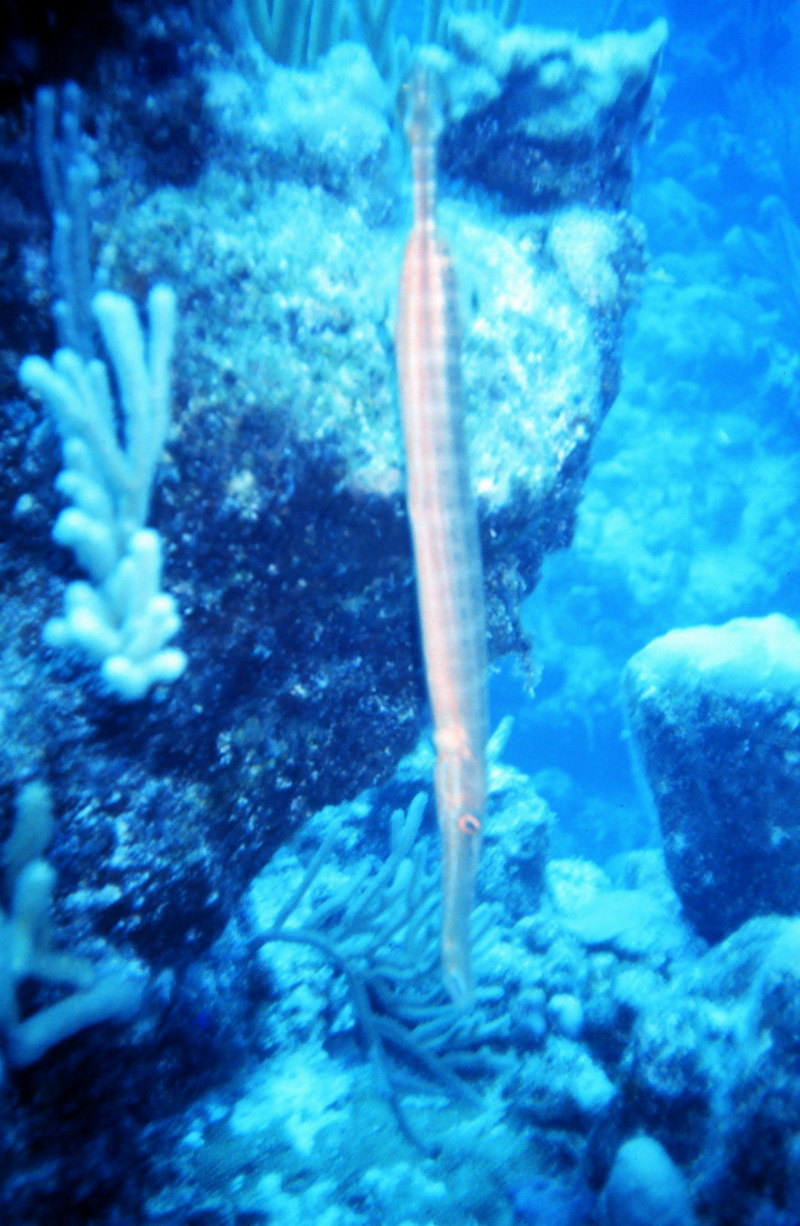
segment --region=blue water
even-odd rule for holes
[[[509,656],[492,662],[491,728],[501,727],[475,916],[478,999],[473,1014],[453,1012],[438,980],[439,839],[430,798],[434,754],[414,723],[424,701],[409,572],[390,582],[374,633],[390,644],[377,654],[360,613],[406,549],[398,460],[370,461],[346,516],[325,443],[355,412],[364,438],[397,448],[396,426],[387,426],[396,276],[407,220],[401,140],[386,153],[387,118],[347,133],[347,91],[310,70],[283,94],[240,9],[107,10],[96,21],[8,11],[0,60],[4,182],[0,185],[3,483],[0,832],[6,873],[0,900],[0,1220],[11,1226],[174,1224],[370,1226],[798,1226],[800,1222],[800,1014],[793,900],[710,947],[683,917],[654,799],[632,757],[619,677],[629,658],[669,630],[779,612],[800,621],[800,3],[796,0],[523,0],[520,20],[591,36],[669,20],[654,130],[638,149],[630,212],[646,231],[647,266],[626,321],[620,392],[595,441],[571,547],[549,556],[521,615],[534,669]],[[178,391],[143,527],[157,526],[166,558],[147,591],[158,612],[167,593],[181,616],[143,657],[181,646],[142,678],[114,648],[65,653],[52,626],[69,585],[103,570],[50,532],[65,497],[95,507],[97,455],[63,461],[92,485],[53,494],[59,439],[15,375],[24,354],[53,352],[50,295],[88,297],[73,245],[83,203],[91,215],[92,277],[141,303],[161,274],[172,279],[188,330],[179,336]],[[87,148],[107,159],[68,204],[42,199],[32,150],[34,89],[73,77],[85,89]],[[491,214],[480,188],[445,180],[443,211],[469,227]],[[775,748],[785,780],[799,757],[800,695],[788,688]],[[302,463],[285,420],[253,406],[286,407],[295,395],[309,414]],[[377,88],[361,60],[342,58],[359,110],[361,123]],[[700,730],[697,807],[713,791],[715,762]],[[424,6],[399,3],[395,31],[416,42]],[[800,826],[766,824],[770,849],[794,854]],[[341,583],[341,598],[314,585],[313,558]],[[109,429],[121,446],[136,412],[129,407]],[[55,162],[69,166],[71,133],[59,132]],[[276,154],[289,125],[281,99],[303,120]]]
[[[528,772],[563,771],[568,794],[564,838],[573,848],[597,827],[586,810],[602,800],[609,848],[629,845],[631,822],[641,838],[615,679],[627,657],[668,628],[781,609],[796,617],[800,606],[800,575],[788,525],[793,516],[784,460],[796,454],[800,425],[795,359],[800,335],[797,265],[779,259],[784,227],[797,252],[799,148],[791,132],[800,79],[800,15],[795,4],[672,4],[658,10],[648,5],[620,6],[642,17],[664,11],[672,26],[664,66],[668,92],[652,142],[640,150],[633,209],[647,226],[650,275],[640,306],[629,323],[621,396],[600,434],[573,549],[546,562],[544,579],[526,607],[542,672],[536,702],[526,703],[511,669],[494,680],[496,709],[520,712],[508,754]],[[770,221],[769,200],[780,200],[779,222]],[[786,532],[788,549],[777,541]]]

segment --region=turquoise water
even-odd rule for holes
[[[440,837],[431,799],[433,766],[405,503],[393,342],[400,264],[410,221],[410,170],[394,98],[423,23],[423,7],[409,4],[371,30],[350,6],[318,6],[293,43],[273,6],[136,6],[47,14],[10,8],[2,20],[1,371],[0,814],[5,876],[0,901],[0,1218],[9,1224],[146,1223],[547,1226],[793,1226],[800,1221],[797,941],[800,756],[798,525],[800,276],[799,9],[795,2],[526,3],[520,18],[552,33],[522,36],[462,14],[433,56],[449,99],[439,172],[439,221],[459,278],[467,425],[484,560],[490,651],[489,797],[473,924],[476,1006],[461,1012],[448,1003],[439,972]],[[584,43],[610,30],[643,31],[664,16],[670,29],[662,57],[658,33]],[[342,16],[325,55],[309,50],[327,15]]]

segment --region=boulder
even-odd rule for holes
[[[770,913],[790,915],[800,910],[800,631],[796,623],[779,613],[756,619],[740,618],[721,626],[701,626],[672,631],[650,643],[626,664],[624,690],[634,753],[650,789],[660,821],[667,867],[685,914],[698,933],[711,942],[719,941],[753,916]]]

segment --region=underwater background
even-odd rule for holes
[[[371,2],[132,4],[4,7],[0,56],[0,516],[0,841],[0,1220],[9,1224],[106,1223],[579,1226],[800,1225],[800,584],[798,580],[800,257],[800,7],[795,0],[538,1],[499,6]],[[440,844],[431,797],[434,768],[405,501],[393,341],[402,254],[411,221],[411,172],[396,96],[424,34],[449,100],[439,147],[439,222],[458,275],[470,459],[483,549],[490,663],[489,801],[473,922],[476,1005],[466,1012],[449,1003],[439,975]]]

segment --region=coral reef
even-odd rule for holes
[[[654,826],[618,810],[608,780],[568,831],[539,793],[566,800],[593,737],[606,775],[617,661],[667,627],[780,604],[796,576],[796,459],[778,425],[797,416],[790,265],[796,246],[789,164],[756,175],[765,207],[741,217],[742,183],[712,209],[702,191],[745,147],[718,125],[661,145],[660,180],[641,193],[659,248],[634,336],[637,358],[609,435],[596,437],[619,386],[622,321],[643,280],[642,231],[630,214],[633,144],[651,132],[664,27],[598,40],[499,28],[484,14],[449,15],[436,50],[450,93],[441,217],[460,274],[470,435],[486,562],[492,656],[528,653],[519,604],[537,584],[544,558],[571,542],[594,443],[596,464],[571,577],[552,601],[542,659],[558,661],[530,717],[546,729],[549,765],[563,724],[579,720],[583,738],[566,737],[561,779],[494,763],[479,895],[476,1012],[453,1015],[434,966],[435,845],[422,798],[432,770],[424,716],[392,370],[393,301],[408,210],[407,179],[390,90],[366,47],[337,42],[312,71],[269,63],[238,26],[206,5],[207,28],[169,5],[129,23],[125,54],[102,54],[88,83],[94,277],[139,303],[162,277],[179,293],[174,416],[148,518],[165,540],[164,576],[180,607],[191,670],[137,703],[120,705],[78,656],[49,650],[40,632],[74,575],[72,559],[52,542],[57,434],[15,384],[21,354],[49,351],[49,224],[37,210],[30,116],[4,129],[2,352],[0,799],[6,837],[20,780],[51,779],[59,813],[50,849],[56,945],[95,967],[111,948],[148,964],[151,986],[130,1026],[88,1027],[36,1050],[34,1064],[6,1069],[0,1210],[8,1222],[336,1223],[345,1226],[504,1226],[545,1216],[577,1226],[603,1213],[615,1223],[694,1215],[713,1226],[793,1223],[799,1214],[796,920],[746,914],[705,894],[697,913],[731,933],[710,951],[691,924],[692,861],[709,811],[692,798],[664,849],[630,850]],[[794,727],[779,731],[780,696],[661,689],[661,697],[704,740],[703,701],[720,716],[717,772],[735,760],[725,800],[755,839],[785,844],[786,821],[760,826],[746,796],[793,784]],[[742,43],[715,3],[727,63],[766,62],[765,43],[781,23],[751,4]],[[58,1006],[63,984],[13,974],[14,1029]],[[724,890],[750,912],[772,904],[781,864],[758,856],[760,894],[736,871]],[[709,834],[713,892],[726,861],[724,820]],[[557,633],[579,625],[586,650],[572,657]],[[685,763],[662,778],[674,800],[691,772]],[[4,923],[15,926],[24,912],[13,892],[4,899]],[[30,911],[42,942],[43,892]]]
[[[251,874],[308,813],[386,777],[418,738],[424,716],[394,391],[391,316],[405,223],[399,141],[386,88],[364,49],[341,43],[311,75],[271,65],[265,80],[245,54],[193,49],[207,123],[202,175],[153,187],[149,127],[140,149],[132,141],[138,80],[117,64],[112,88],[89,99],[100,184],[95,192],[96,276],[140,300],[143,287],[162,278],[177,288],[180,311],[174,374],[175,421],[152,500],[150,523],[165,539],[164,578],[184,617],[181,647],[202,665],[126,713],[105,698],[76,660],[52,658],[37,638],[53,605],[52,554],[46,526],[56,510],[48,493],[53,439],[37,430],[22,464],[4,466],[6,506],[13,507],[1,556],[10,594],[3,607],[4,703],[12,733],[1,749],[3,775],[13,779],[19,758],[48,769],[59,800],[65,889],[86,873],[99,894],[98,924],[125,937],[148,960],[181,962],[214,941]],[[544,554],[570,541],[592,441],[617,389],[622,318],[636,291],[641,258],[641,234],[626,213],[567,204],[554,214],[506,214],[489,193],[465,200],[445,190],[441,222],[451,240],[467,306],[463,357],[471,443],[485,557],[491,653],[527,650],[518,619],[520,600],[536,581]],[[41,293],[42,237],[26,238],[28,274],[18,291]],[[659,58],[652,39],[631,62],[632,79]],[[170,97],[184,63],[164,75],[161,93]],[[134,153],[146,169],[143,187],[128,173]],[[79,850],[98,841],[114,855],[83,857]],[[8,416],[23,412],[17,393],[8,393]],[[10,457],[19,437],[12,429],[1,437]]]

